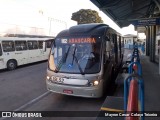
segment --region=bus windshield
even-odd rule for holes
[[[49,61],[49,68],[54,71],[56,72],[69,73],[78,73],[85,74],[98,73],[100,70],[101,52],[101,44],[102,38],[98,36],[90,37],[86,36],[88,37],[70,37],[56,38],[52,47],[50,56]]]

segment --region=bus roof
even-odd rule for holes
[[[109,27],[108,25],[100,23],[91,23],[89,24],[82,24],[73,26],[68,29],[61,31],[56,37],[66,36],[75,35],[88,35],[103,34],[105,30],[105,29]]]
[[[82,24],[73,26],[68,29],[61,31],[56,37],[68,36],[77,35],[104,35],[107,29],[108,30],[109,30],[113,33],[117,34],[117,31],[113,29],[106,24],[100,23],[92,23],[88,24]]]

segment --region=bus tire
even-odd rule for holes
[[[16,60],[9,60],[7,63],[7,68],[8,70],[12,70],[16,69],[17,65],[17,64]]]

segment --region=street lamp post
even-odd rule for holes
[[[54,18],[48,17],[49,25],[49,35],[51,35],[52,26],[52,22],[57,22],[61,23],[65,25],[65,29],[67,29],[67,23],[65,21],[59,20]]]

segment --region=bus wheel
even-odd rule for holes
[[[10,70],[14,70],[17,66],[17,62],[14,60],[9,60],[7,63],[7,69]]]

